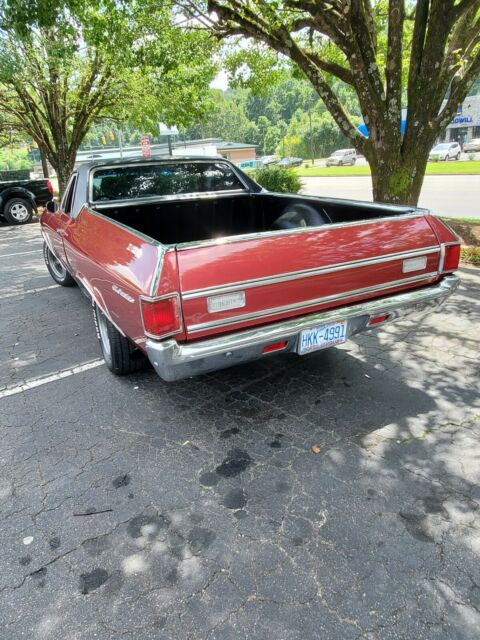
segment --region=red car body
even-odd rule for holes
[[[52,207],[41,218],[42,231],[48,249],[83,288],[116,329],[147,355],[162,378],[172,380],[271,355],[275,351],[298,351],[299,334],[306,328],[348,319],[348,336],[406,315],[415,315],[440,305],[457,286],[459,280],[452,274],[459,264],[459,239],[449,227],[424,210],[409,210],[370,219],[227,236],[183,243],[164,244],[102,214],[101,209],[85,203],[74,215]],[[88,200],[75,194],[78,202]],[[77,190],[81,182],[77,175]]]

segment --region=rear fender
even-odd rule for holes
[[[92,286],[88,280],[82,274],[77,274],[76,279],[78,283],[85,291],[88,295],[91,301],[93,308],[96,304],[102,312],[121,334],[122,336],[126,337],[124,332],[113,320],[101,291],[97,288]],[[98,335],[98,327],[96,327],[97,333]]]

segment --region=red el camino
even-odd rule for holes
[[[425,312],[439,307],[458,285],[459,240],[452,230],[426,210],[403,206],[268,193],[229,162],[216,158],[184,158],[93,163],[82,166],[72,175],[60,205],[51,200],[41,219],[47,267],[55,282],[66,287],[77,283],[91,298],[101,347],[108,367],[116,374],[126,374],[142,368],[148,358],[162,379],[171,381],[286,352],[301,355],[342,343],[359,332],[378,327],[407,315],[417,321]]]

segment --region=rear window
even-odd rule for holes
[[[181,163],[122,166],[96,169],[93,174],[91,198],[93,202],[105,201],[124,200],[193,193],[245,189],[245,187],[229,166],[220,162],[202,162],[198,163]]]

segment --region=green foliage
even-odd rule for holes
[[[0,170],[11,170],[32,169],[32,163],[29,157],[26,149],[15,149],[5,148],[0,150]]]
[[[281,156],[292,155],[309,158],[313,150],[316,156],[327,155],[337,148],[350,146],[309,82],[303,78],[294,77],[293,71],[291,67],[282,70],[275,76],[276,82],[268,81],[268,94],[259,93],[249,87],[230,89],[224,93],[217,90],[211,90],[211,100],[213,109],[204,120],[186,130],[186,136],[193,138],[205,138],[214,137],[246,143],[258,144],[258,155],[270,155],[276,153]],[[344,83],[336,81],[335,88],[341,100],[352,113],[356,122],[360,122],[359,111],[354,94]],[[311,129],[309,114],[311,115]]]
[[[318,106],[308,113],[297,110],[290,122],[284,138],[279,144],[276,151],[278,155],[290,155],[305,158],[326,157],[337,149],[350,146],[348,140],[341,132],[330,114]]]
[[[373,194],[375,199],[415,205],[418,199],[430,149],[468,93],[480,70],[480,6],[477,0],[449,0],[445,2],[416,2],[412,0],[374,0],[365,2],[318,0],[295,2],[288,0],[207,0],[207,10],[216,14],[210,27],[219,39],[246,38],[230,55],[228,66],[235,83],[256,90],[263,96],[269,83],[269,77],[278,74],[290,62],[296,76],[307,78],[350,144],[370,161],[373,174]],[[285,117],[290,126],[284,142],[298,138],[297,151],[303,156],[301,124]],[[359,105],[370,135],[366,137],[358,129]],[[405,133],[401,131],[402,108],[407,110]],[[297,105],[303,112],[311,112],[312,106]],[[398,180],[399,167],[406,170]],[[314,134],[309,131],[310,145]],[[327,140],[323,148],[333,143]],[[203,6],[202,0],[193,0]]]
[[[30,0],[27,4],[21,0],[0,0],[0,111],[4,127],[26,133],[34,139],[57,171],[61,189],[73,165],[77,149],[92,125],[107,118],[128,122],[146,132],[158,133],[158,121],[185,127],[202,118],[209,103],[207,87],[214,76],[216,67],[212,57],[217,45],[206,33],[179,27],[175,11],[170,3],[151,4],[140,0],[93,0],[88,3],[72,0],[65,2],[46,0]]]
[[[263,187],[269,191],[280,193],[298,193],[302,187],[301,182],[297,174],[291,169],[275,166],[268,166],[251,173],[253,179]]]

